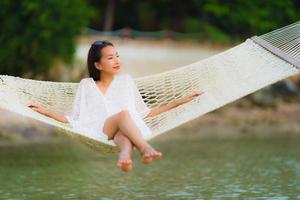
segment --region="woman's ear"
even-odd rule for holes
[[[100,66],[99,62],[94,62],[94,67],[95,65],[96,69],[101,70],[101,64]]]

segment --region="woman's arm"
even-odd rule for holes
[[[179,106],[179,104],[177,100],[175,100],[175,101],[167,103],[164,104],[154,108],[152,108],[148,115],[144,117],[144,119],[148,117],[152,117],[164,112],[168,111],[169,110],[178,106]]]
[[[70,123],[69,122],[65,116],[60,114],[56,112],[51,111],[44,108],[43,107],[36,104],[28,104],[27,106],[33,110],[38,112],[44,115],[52,118],[60,122],[66,123]]]
[[[161,105],[158,107],[151,109],[151,110],[148,115],[144,117],[144,119],[148,117],[152,117],[161,113],[165,112],[174,108],[178,106],[188,102],[192,100],[196,97],[203,94],[205,92],[201,91],[196,91],[191,94],[181,98],[165,104]]]
[[[80,107],[81,103],[84,99],[82,99],[82,96],[84,96],[84,86],[87,82],[86,83],[86,79],[82,79],[79,84],[76,90],[75,98],[72,105],[72,113],[69,115],[63,115],[53,111],[48,110],[39,105],[35,104],[27,104],[27,106],[33,110],[51,118],[52,118],[60,122],[72,124],[74,120],[78,119],[80,111]]]

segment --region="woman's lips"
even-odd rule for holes
[[[116,67],[112,67],[115,69],[120,69],[120,66],[114,66]]]

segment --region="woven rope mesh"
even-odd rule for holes
[[[266,41],[273,46],[280,49],[281,50],[290,56],[294,58],[299,60],[300,58],[300,21],[294,23],[289,25],[273,31],[262,35],[259,37]]]
[[[271,84],[295,74],[300,73],[298,69],[285,61],[274,55],[248,38],[246,41],[234,47],[216,55],[192,64],[172,70],[157,74],[136,78],[135,82],[147,105],[151,108],[153,108],[187,95],[196,90],[201,90],[206,92],[192,101],[160,114],[153,117],[146,118],[145,121],[154,134],[148,140],[171,129],[231,102]],[[103,152],[113,152],[117,151],[114,144],[96,137],[92,138],[72,129],[69,124],[62,123],[38,113],[25,106],[28,103],[37,103],[53,111],[65,114],[70,112],[73,100],[78,84],[79,83],[62,82],[40,81],[4,75],[0,75],[0,107],[49,124],[76,138],[90,146]]]

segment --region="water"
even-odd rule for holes
[[[170,42],[157,41],[153,42],[147,41],[132,41],[130,40],[126,42],[118,41],[111,41],[114,43],[115,47],[119,54],[121,61],[121,73],[129,73],[136,77],[145,76],[162,72],[170,70],[184,66],[198,61],[221,52],[227,49],[228,47],[218,48],[195,43],[192,45],[184,45],[180,43],[173,42],[169,43]],[[88,51],[91,43],[83,43],[78,45],[75,56],[76,58],[76,63],[80,63],[78,67],[84,70]]]
[[[170,134],[165,136],[170,139],[160,140],[161,135],[150,142],[164,153],[163,158],[149,165],[144,165],[139,162],[139,154],[135,151],[134,158],[134,167],[132,172],[128,174],[119,171],[115,166],[117,155],[105,155],[94,151],[75,141],[66,139],[55,142],[5,146],[0,147],[0,199],[101,199],[105,200],[114,199],[300,199],[300,136],[291,137],[259,138],[252,137],[233,139],[201,138],[196,135],[192,137],[185,137],[183,132],[180,137],[174,137]]]

